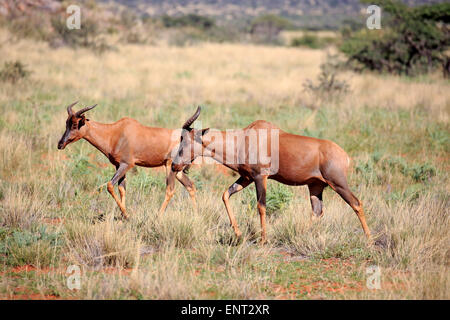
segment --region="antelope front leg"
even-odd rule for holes
[[[166,175],[167,173],[166,182],[166,189],[165,198],[163,203],[159,211],[159,217],[164,212],[174,193],[175,184],[174,186],[175,178],[175,174],[171,169],[171,163],[167,163],[169,164],[166,164]]]
[[[126,211],[125,204],[125,188],[123,191],[123,204],[122,202],[117,196],[114,191],[114,185],[125,176],[126,172],[132,167],[130,165],[123,163],[118,166],[117,170],[112,179],[108,182],[107,187],[108,192],[109,192],[116,202],[120,209],[123,217],[126,219],[128,218],[128,215]],[[119,186],[119,191],[122,197],[122,192]]]
[[[267,176],[261,176],[256,179],[255,179],[257,198],[257,205],[260,217],[261,229],[261,239],[260,244],[263,245],[266,241],[266,225],[265,221],[266,211],[266,200],[267,180]]]
[[[237,181],[230,186],[227,191],[225,191],[222,197],[223,201],[225,205],[230,222],[231,226],[232,226],[235,233],[238,238],[241,237],[242,234],[238,226],[234,215],[233,212],[229,203],[229,198],[234,194],[242,190],[249,185],[252,181],[246,178],[240,177]]]
[[[177,180],[185,187],[189,194],[193,205],[194,211],[197,211],[197,206],[195,194],[196,194],[196,190],[195,186],[185,173],[181,171],[182,172],[178,172],[176,175]]]
[[[120,195],[120,199],[123,206],[125,207],[125,203],[126,185],[126,176],[123,176],[119,181],[118,187]]]

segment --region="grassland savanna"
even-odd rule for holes
[[[450,299],[450,233],[448,174],[450,89],[449,82],[434,74],[414,78],[344,72],[341,77],[349,84],[350,92],[335,99],[319,99],[301,86],[308,79],[316,79],[327,56],[325,50],[234,44],[201,43],[193,46],[177,47],[165,44],[149,45],[120,44],[116,49],[99,55],[87,49],[51,48],[44,42],[23,39],[9,43],[9,33],[1,31],[0,62],[20,60],[33,72],[28,78],[15,83],[1,82],[0,90],[0,296],[4,298],[25,297],[93,299],[261,298],[290,299],[308,298],[419,299]],[[189,175],[196,184],[199,210],[193,210],[187,193],[179,185],[165,215],[157,217],[158,209],[164,198],[165,175],[162,170],[135,168],[127,175],[127,205],[131,218],[126,222],[119,220],[120,212],[103,185],[115,174],[107,159],[84,140],[71,144],[63,151],[56,150],[57,143],[65,128],[66,106],[77,99],[83,105],[99,104],[87,117],[102,122],[113,122],[125,116],[134,118],[146,125],[179,128],[197,105],[203,105],[202,125],[219,129],[242,128],[258,119],[269,120],[289,132],[333,140],[346,150],[353,160],[349,181],[353,191],[363,202],[375,243],[369,248],[354,211],[330,188],[324,192],[324,217],[311,226],[309,220],[311,210],[307,187],[289,187],[270,181],[268,187],[268,244],[260,247],[256,242],[260,231],[254,190],[252,186],[230,199],[244,239],[236,242],[221,199],[222,192],[237,178],[233,172],[211,165],[191,168]],[[67,288],[65,272],[71,264],[82,268],[81,289],[73,291]],[[371,290],[366,287],[366,266],[379,265],[381,272],[381,290]]]

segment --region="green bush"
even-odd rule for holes
[[[307,33],[300,37],[296,37],[291,40],[291,46],[296,47],[307,47],[313,49],[320,49],[335,43],[335,39],[331,37],[319,37],[313,34]]]
[[[432,165],[428,163],[424,163],[426,164],[417,164],[413,166],[410,170],[410,174],[413,179],[417,182],[426,182],[436,175],[436,168]]]
[[[272,214],[278,212],[282,210],[289,205],[292,200],[293,196],[293,192],[290,187],[280,183],[272,183],[269,190],[267,196],[266,203],[267,209],[266,207],[267,214]]]
[[[356,165],[356,172],[360,174],[367,183],[382,184],[387,183],[387,174],[394,176],[398,175],[404,179],[412,179],[413,182],[425,184],[431,180],[437,173],[437,169],[432,164],[426,163],[421,163],[409,164],[401,157],[392,157],[390,156],[382,158],[379,154],[375,153],[366,161],[359,161]]]
[[[14,230],[11,232],[6,232],[4,228],[2,234],[3,241],[0,242],[0,253],[4,257],[1,259],[8,264],[16,266],[28,264],[45,266],[50,265],[53,261],[62,244],[62,240],[59,233],[48,232],[45,226],[32,228],[31,230]]]
[[[306,34],[301,37],[297,37],[291,40],[291,46],[298,47],[303,46],[308,47],[313,49],[317,49],[321,47],[321,45],[318,37],[314,35],[310,34]]]
[[[213,28],[215,25],[215,21],[211,18],[194,14],[190,14],[178,17],[174,17],[166,15],[161,18],[163,24],[165,28],[182,27],[192,27],[201,29],[205,30]]]
[[[293,192],[291,187],[285,185],[277,182],[273,182],[268,185],[266,197],[266,213],[270,215],[283,210],[283,209],[289,205],[293,198]],[[242,202],[247,205],[250,210],[252,211],[256,210],[257,206],[256,192],[254,186],[252,186],[247,188],[243,190],[244,196]]]

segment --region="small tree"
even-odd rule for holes
[[[356,61],[358,65],[357,70],[366,69],[391,73],[412,75],[430,71],[438,65],[448,68],[449,59],[446,53],[450,40],[450,32],[448,24],[450,20],[450,3],[444,3],[414,7],[409,7],[399,1],[389,0],[362,0],[363,3],[375,3],[383,8],[383,29],[376,31],[362,30],[352,35],[345,40],[340,49],[348,56],[350,62]]]
[[[256,18],[251,22],[250,31],[253,37],[256,42],[269,43],[278,43],[279,39],[278,37],[281,31],[293,27],[290,21],[283,17],[271,14],[267,14]]]
[[[337,55],[328,54],[326,62],[320,65],[321,71],[319,75],[317,84],[314,84],[309,78],[303,83],[304,91],[308,92],[314,96],[319,103],[331,101],[335,100],[350,92],[350,85],[344,80],[339,80],[337,77],[342,70],[342,62]]]
[[[174,17],[166,15],[161,17],[163,25],[167,28],[178,27],[193,27],[204,30],[207,30],[215,27],[215,20],[209,17],[199,15],[195,14],[189,14],[184,16]]]

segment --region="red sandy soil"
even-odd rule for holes
[[[60,268],[51,268],[47,267],[43,268],[37,268],[32,265],[25,265],[21,266],[17,266],[9,269],[0,273],[1,277],[2,276],[8,273],[36,272],[38,274],[57,273],[62,274],[66,272],[66,270],[64,267]],[[102,268],[97,272],[102,272],[106,274],[112,274],[129,275],[134,270],[130,268],[125,269],[121,269],[110,267],[106,268]],[[87,270],[90,272],[92,270]]]
[[[7,299],[12,300],[60,300],[61,298],[57,296],[53,295],[45,295],[38,293],[32,293],[25,287],[16,287],[14,290],[14,294],[10,295],[7,296]]]
[[[33,294],[31,293],[25,293],[23,294],[15,294],[3,297],[4,296],[0,296],[0,300],[67,300],[60,297],[52,295]]]
[[[362,285],[358,283],[354,283],[354,286],[347,285],[328,281],[316,281],[311,283],[307,284],[294,283],[286,287],[276,284],[271,284],[272,289],[273,287],[273,292],[277,294],[276,299],[280,299],[284,300],[289,299],[296,299],[297,294],[302,294],[306,293],[310,297],[314,290],[321,291],[326,291],[336,293],[342,293],[346,291],[355,291],[359,292],[365,289]]]
[[[365,290],[364,284],[356,282],[345,284],[329,281],[321,280],[316,282],[306,283],[294,282],[287,287],[277,284],[273,284],[269,285],[273,288],[273,292],[278,295],[274,298],[283,300],[290,299],[297,299],[298,294],[305,294],[312,298],[318,298],[312,295],[316,292],[326,291],[334,293],[342,293],[346,291],[354,291],[359,292]],[[327,270],[332,269],[340,273],[342,268],[354,267],[354,263],[349,260],[343,260],[335,258],[331,258],[327,259],[322,259],[321,267]],[[279,251],[284,257],[283,261],[290,261],[293,257],[289,252]],[[301,267],[297,271],[302,272]],[[300,256],[299,260],[301,260]]]
[[[353,262],[350,260],[344,260],[336,258],[330,258],[326,259],[322,259],[322,260],[324,263],[323,268],[325,268],[327,270],[339,268],[346,267],[346,269],[350,268],[354,268],[355,266],[354,262]]]
[[[132,268],[123,269],[119,269],[111,267],[107,268],[103,268],[99,271],[107,274],[111,274],[126,275],[130,275],[133,270]]]
[[[54,161],[59,159],[61,160],[65,160],[69,159],[67,155],[59,151],[55,151],[57,152],[45,153],[44,152],[41,156],[41,160],[50,161]]]
[[[57,226],[63,224],[65,221],[65,219],[61,218],[49,218],[45,217],[47,218],[43,218],[43,223],[50,225]]]
[[[24,265],[22,266],[18,266],[2,272],[0,272],[0,275],[4,275],[7,273],[14,273],[31,272],[35,272],[38,274],[44,274],[52,272],[65,272],[60,269],[52,268],[45,267],[47,268],[36,268],[35,266],[31,265]]]
[[[0,300],[52,300],[61,299],[60,297],[53,295],[44,295],[40,293],[33,293],[29,291],[26,287],[19,287],[14,288],[14,292],[15,293],[3,296],[4,295],[0,296]],[[37,272],[39,274],[46,274],[52,272],[61,272],[63,271],[52,268],[37,268],[31,265],[24,265],[15,267],[3,272],[0,272],[1,277],[2,276],[7,273]]]
[[[357,292],[368,290],[365,285],[365,282],[359,282],[351,281],[345,284],[329,281],[322,280],[309,283],[294,282],[287,287],[277,284],[272,283],[270,286],[277,295],[276,295],[275,299],[297,299],[298,294],[304,294],[313,299],[321,298],[320,296],[313,295],[325,291],[335,293],[342,293],[350,291]],[[327,270],[332,270],[338,273],[344,273],[346,270],[355,269],[355,264],[351,259],[344,260],[336,258],[321,259],[320,268]],[[381,284],[383,290],[406,290],[406,283],[395,283],[383,280]],[[283,264],[287,261],[291,261],[292,258],[297,258],[290,253],[285,251],[279,251],[283,256]],[[298,268],[298,272],[302,272],[302,268]],[[398,272],[404,275],[408,272]],[[302,259],[300,256],[298,262]]]

